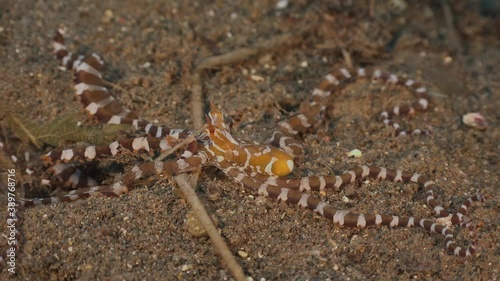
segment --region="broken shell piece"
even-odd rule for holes
[[[42,179],[41,182],[42,185],[50,186],[50,180],[44,179]]]
[[[347,156],[349,157],[360,158],[362,156],[362,152],[358,149],[353,149],[355,150],[350,150],[352,151],[348,152]]]
[[[488,126],[488,124],[486,120],[481,114],[477,113],[470,113],[463,115],[462,120],[464,124],[474,128],[481,129],[486,129]]]

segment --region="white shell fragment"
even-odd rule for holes
[[[41,182],[41,184],[46,186],[50,186],[50,180],[44,179],[42,179]]]
[[[348,152],[347,156],[349,157],[360,158],[362,156],[362,152],[358,149],[353,149],[355,150],[350,150],[352,151]]]
[[[284,9],[288,7],[289,1],[287,0],[279,0],[276,4],[276,9]]]
[[[472,113],[470,113],[463,115],[462,120],[464,124],[474,128],[481,129],[485,129],[488,127],[488,123],[484,117],[480,114],[476,112]]]

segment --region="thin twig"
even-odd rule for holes
[[[369,0],[369,16],[373,18],[375,15],[375,1],[373,0]]]
[[[126,92],[127,90],[117,84],[111,82],[103,79],[104,84],[109,87],[115,89],[117,89],[123,92]]]
[[[204,60],[197,66],[197,70],[208,69],[237,63],[248,59],[251,57],[264,52],[274,51],[285,46],[290,46],[298,44],[302,42],[304,37],[313,30],[312,26],[295,33],[289,33],[267,40],[266,40],[251,47],[241,48],[222,55],[210,57]]]
[[[336,44],[334,47],[339,47],[342,53],[343,59],[344,57],[345,64],[347,67],[352,69],[353,68],[353,64],[351,56],[349,52],[348,50],[347,52],[346,44],[341,40],[340,39],[337,32],[334,29],[332,33],[333,40],[334,40]],[[329,19],[327,20],[332,21],[335,19],[331,18],[333,19]]]
[[[233,277],[238,281],[245,281],[245,275],[242,268],[239,264],[222,237],[213,223],[194,190],[197,184],[200,173],[200,168],[197,171],[190,174],[191,175],[183,174],[173,177],[187,201],[191,206],[195,213],[200,223],[206,231],[210,238],[216,251],[221,257]],[[195,127],[202,127],[188,137],[194,137],[200,130],[205,129],[207,125],[203,123],[202,86],[200,76],[202,70],[196,70],[193,75],[192,100],[192,119]],[[176,147],[182,145],[181,141]],[[190,140],[185,140],[187,144]]]
[[[194,190],[197,184],[201,170],[199,168],[197,171],[189,174],[183,174],[173,177],[187,201],[193,209],[198,220],[208,234],[216,252],[220,255],[227,268],[235,280],[240,281],[245,281],[246,279],[244,272],[222,237],[213,223]],[[196,132],[192,134],[187,138],[193,138],[201,129],[205,129],[207,125],[204,125],[203,116],[202,88],[201,75],[204,69],[198,68],[194,72],[192,77],[193,81],[192,92],[192,119],[194,127],[202,127]],[[187,143],[192,140],[187,139],[175,146],[178,148],[183,142]]]

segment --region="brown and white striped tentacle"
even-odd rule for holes
[[[137,129],[142,130],[151,136],[158,137],[170,136],[176,138],[183,138],[188,136],[191,132],[181,129],[172,129],[155,125],[148,121],[139,118],[137,114],[124,107],[121,103],[112,96],[106,87],[106,84],[102,78],[101,71],[105,63],[100,56],[95,53],[89,56],[77,55],[68,51],[64,43],[64,29],[59,29],[56,33],[53,44],[56,59],[60,61],[60,65],[65,69],[74,71],[75,95],[78,97],[87,113],[102,123],[115,124],[131,124]]]
[[[65,184],[63,185],[75,189],[89,187],[97,185],[97,181],[93,178],[89,176],[74,165],[65,163],[58,163],[48,169],[53,175],[55,177]]]
[[[64,41],[64,35],[66,31],[64,28],[59,28],[56,33],[53,39],[53,45],[55,58],[58,60],[62,69],[70,71],[71,70],[76,69],[76,65],[77,66],[85,56],[75,54],[67,50]]]
[[[428,90],[420,83],[412,79],[402,78],[394,74],[384,72],[378,69],[373,70],[362,68],[355,70],[351,70],[347,68],[339,68],[326,75],[320,84],[313,92],[313,99],[320,100],[331,95],[332,89],[343,84],[348,81],[354,81],[365,78],[374,81],[381,81],[387,84],[397,85],[405,87],[414,93],[418,95],[418,100],[410,105],[396,106],[390,109],[384,110],[380,115],[379,119],[385,124],[394,128],[397,136],[425,134],[430,134],[428,130],[417,129],[409,131],[404,130],[400,125],[392,120],[396,116],[412,115],[420,111],[424,111],[428,110],[431,99]]]
[[[437,201],[434,195],[435,183],[420,174],[401,170],[396,170],[379,167],[371,167],[364,165],[355,168],[339,176],[331,175],[303,177],[299,178],[280,178],[257,174],[253,174],[250,176],[263,183],[300,191],[324,191],[328,189],[339,190],[347,185],[366,178],[372,178],[378,180],[406,183],[415,183],[421,185],[425,190],[427,196],[426,203],[433,211],[436,216],[442,218],[446,218],[443,223],[447,221],[453,224],[461,224],[469,206],[475,201],[483,201],[485,196],[477,195],[467,199],[455,214],[451,214],[442,207]]]
[[[58,162],[69,162],[77,160],[92,160],[101,158],[107,156],[115,156],[126,150],[136,153],[142,152],[163,151],[170,149],[179,143],[179,139],[169,136],[161,138],[151,137],[139,137],[114,141],[108,145],[98,146],[93,145],[67,149],[55,149],[46,154],[43,159],[46,164],[52,164]],[[187,158],[193,155],[196,151],[196,145],[191,145],[188,150],[186,150],[182,157]]]
[[[321,112],[325,108],[315,101],[310,102],[303,102],[300,107],[298,113],[278,123],[278,129],[273,134],[268,143],[274,146],[282,149],[294,157],[297,157],[303,154],[303,148],[300,142],[297,138],[298,134],[303,134],[312,129],[321,119]]]
[[[58,203],[61,202],[70,202],[79,200],[87,198],[94,195],[103,195],[112,197],[114,196],[118,196],[124,193],[128,192],[128,188],[119,182],[110,186],[104,185],[98,185],[89,187],[81,188],[73,190],[66,194],[60,196],[56,196],[44,198],[23,198],[18,201],[20,207],[24,208]]]
[[[308,131],[321,121],[327,99],[335,89],[361,78],[366,78],[372,80],[380,80],[390,84],[398,85],[406,87],[415,93],[419,95],[418,101],[411,105],[396,106],[381,113],[379,118],[385,125],[393,127],[397,136],[425,134],[429,134],[431,131],[418,129],[408,131],[404,130],[399,124],[393,121],[394,116],[398,116],[411,115],[418,111],[424,111],[428,109],[430,101],[430,97],[426,88],[419,83],[411,79],[400,78],[393,74],[385,73],[379,70],[369,70],[362,68],[358,68],[355,72],[346,68],[336,68],[331,73],[327,74],[317,87],[312,91],[312,101],[302,103],[298,113],[285,120],[278,123],[278,130],[274,132],[269,142],[271,145],[282,148],[288,153],[296,157],[303,153],[303,147],[296,138],[297,135]]]
[[[444,225],[435,222],[431,220],[412,217],[397,216],[378,214],[359,214],[346,210],[338,210],[314,196],[310,194],[291,189],[257,181],[256,179],[234,167],[232,167],[230,163],[220,162],[218,164],[219,168],[232,178],[241,183],[248,189],[261,195],[293,205],[298,205],[303,208],[307,208],[319,214],[335,224],[353,228],[363,228],[373,226],[404,227],[420,227],[427,231],[439,234],[445,238],[446,249],[455,255],[466,257],[473,255],[475,252],[475,247],[473,244],[465,248],[460,247],[455,243],[453,232]]]
[[[132,183],[136,180],[157,174],[160,174],[167,177],[195,170],[206,162],[207,158],[204,154],[198,154],[189,158],[165,161],[166,162],[156,161],[143,163],[135,166],[123,176],[121,180],[111,185],[99,185],[73,190],[64,195],[45,198],[24,198],[18,201],[20,207],[29,207],[47,204],[52,204],[60,202],[67,202],[79,200],[95,195],[103,195],[113,197],[126,193],[130,190]]]

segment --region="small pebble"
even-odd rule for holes
[[[238,254],[241,258],[246,258],[248,257],[248,253],[242,250],[240,250],[239,249]]]
[[[151,63],[149,62],[145,62],[144,64],[139,67],[146,69],[150,67],[151,67]]]
[[[287,7],[289,3],[289,1],[287,0],[282,0],[278,1],[276,5],[276,9],[283,9],[287,8]]]
[[[264,78],[262,76],[256,75],[252,75],[250,76],[253,81],[257,81],[258,82],[264,81]]]
[[[348,157],[359,158],[362,156],[362,152],[358,149],[353,149],[355,150],[351,150],[350,153],[349,151],[347,155]]]
[[[448,55],[443,58],[443,62],[444,64],[448,64],[452,62],[453,60],[454,59],[450,56]]]
[[[102,22],[106,23],[110,23],[112,20],[114,16],[113,13],[114,12],[110,10],[106,10],[104,13],[104,14],[102,18]]]
[[[479,113],[475,112],[477,113],[470,113],[463,115],[462,120],[465,125],[475,128],[480,129],[485,129],[488,127],[488,123],[484,117]]]

